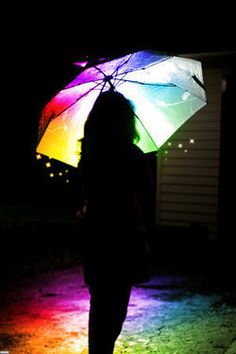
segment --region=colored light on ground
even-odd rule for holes
[[[179,277],[153,276],[151,282],[147,283],[140,287],[134,287],[130,299],[127,317],[123,327],[122,332],[117,341],[114,354],[130,353],[155,354],[180,353],[214,353],[214,349],[220,346],[222,352],[232,342],[236,332],[236,309],[227,305],[219,294],[203,294],[186,289],[186,282]],[[24,282],[21,288],[9,295],[1,312],[0,341],[2,336],[9,339],[5,343],[12,344],[11,348],[0,348],[0,350],[7,350],[15,354],[29,353],[36,354],[87,354],[87,330],[89,303],[88,289],[84,286],[80,267],[78,268],[44,275],[29,282]],[[181,281],[185,286],[181,288]],[[196,280],[193,281],[196,287]]]

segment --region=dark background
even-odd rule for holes
[[[2,41],[1,45],[2,69],[1,152],[1,173],[0,188],[2,200],[6,202],[20,200],[37,199],[44,191],[45,186],[42,182],[40,174],[41,170],[35,162],[35,150],[37,142],[37,132],[40,113],[44,105],[67,83],[76,75],[77,70],[73,63],[86,56],[90,58],[103,57],[111,57],[128,53],[132,51],[144,49],[154,49],[161,52],[172,54],[231,51],[236,48],[230,8],[226,6],[209,13],[199,4],[192,8],[177,4],[169,7],[158,3],[156,9],[151,6],[139,6],[127,8],[125,4],[116,4],[112,7],[102,5],[98,3],[87,3],[82,7],[73,3],[62,5],[56,4],[52,5],[35,3],[34,5],[20,5],[8,6],[3,13],[7,24],[1,28]]]
[[[38,125],[41,110],[48,101],[75,76],[77,72],[73,62],[84,58],[111,57],[125,54],[136,50],[151,49],[170,54],[225,52],[236,50],[233,11],[228,5],[217,5],[209,12],[200,4],[168,4],[165,9],[164,4],[136,4],[135,8],[126,4],[116,3],[102,8],[100,3],[88,3],[82,8],[80,4],[66,4],[44,5],[35,3],[31,5],[11,4],[2,12],[5,22],[1,24],[1,104],[1,137],[0,164],[1,246],[8,265],[13,262],[16,268],[24,269],[26,264],[43,264],[42,257],[47,254],[45,264],[50,257],[55,261],[58,255],[65,259],[64,249],[73,247],[65,235],[69,227],[58,221],[64,219],[66,211],[71,215],[75,196],[73,185],[68,186],[53,183],[45,173],[45,169],[35,158],[35,151],[37,143]],[[224,188],[221,206],[225,203],[228,195],[232,195],[231,173],[232,153],[230,146],[233,130],[225,125],[224,132],[224,173],[222,181]],[[226,214],[224,206],[221,221],[222,234],[232,228],[232,211]],[[225,99],[227,108],[224,115],[229,116],[233,110],[233,97]],[[169,230],[167,236],[174,234],[178,242],[177,230]],[[69,168],[73,176],[74,169]],[[9,249],[12,255],[9,260]],[[172,248],[173,255],[176,244]],[[186,252],[182,251],[182,255],[186,256]]]

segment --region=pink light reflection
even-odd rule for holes
[[[16,289],[8,294],[8,298],[1,314],[1,322],[5,324],[4,333],[11,335],[24,334],[22,343],[20,343],[20,353],[28,351],[35,354],[50,353],[55,353],[59,354],[64,353],[87,353],[87,333],[89,302],[89,295],[88,288],[84,285],[81,266],[78,268],[55,272],[41,276],[35,279],[25,281]],[[134,288],[132,292],[128,312],[127,320],[124,327],[124,334],[128,332],[130,334],[142,325],[142,320],[146,317],[148,309],[159,306],[157,300],[149,297],[145,289],[138,288]],[[19,348],[15,348],[15,354]]]

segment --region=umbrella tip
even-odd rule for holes
[[[73,64],[80,67],[84,68],[88,63],[88,61],[80,61],[78,62],[74,62]]]

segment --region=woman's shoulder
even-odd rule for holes
[[[139,159],[143,159],[141,160],[145,159],[145,154],[138,146],[133,144],[130,150],[130,155],[135,158]]]

